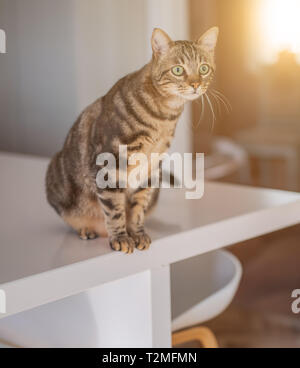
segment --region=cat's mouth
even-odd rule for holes
[[[204,92],[200,91],[191,91],[193,92],[186,93],[182,95],[183,98],[187,100],[195,100],[199,98]]]
[[[183,90],[179,90],[175,92],[175,94],[185,100],[190,101],[196,100],[206,93],[206,89],[200,87],[196,89],[187,88],[189,89]]]

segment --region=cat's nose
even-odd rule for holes
[[[195,92],[200,85],[200,82],[195,82],[191,83],[191,86],[194,88]]]

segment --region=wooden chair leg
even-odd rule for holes
[[[194,340],[199,341],[204,348],[218,348],[218,343],[215,336],[212,331],[208,328],[204,327],[194,327],[196,328],[192,328],[177,332],[173,333],[172,338],[172,342],[173,346],[180,345]]]

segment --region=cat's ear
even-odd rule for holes
[[[163,54],[169,50],[170,45],[172,42],[171,38],[169,37],[167,33],[162,30],[156,27],[153,31],[151,40],[152,48],[154,55],[159,55]]]
[[[212,28],[211,28],[200,37],[197,42],[200,46],[201,47],[209,52],[213,52],[215,49],[217,42],[219,33],[219,29],[218,27],[214,27]]]

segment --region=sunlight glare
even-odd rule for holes
[[[261,5],[262,6],[260,14],[261,14],[260,24],[262,36],[262,46],[265,59],[275,59],[278,54],[281,50],[288,50],[300,56],[300,0],[262,0]]]

